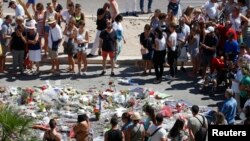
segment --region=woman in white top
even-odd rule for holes
[[[242,43],[242,26],[243,28],[242,24],[244,21],[244,24],[248,24],[248,20],[245,16],[240,13],[240,8],[237,6],[236,5],[233,9],[232,13],[230,14],[229,19],[230,20],[232,24],[232,28],[236,31],[238,40],[238,42]]]
[[[177,55],[176,51],[177,47],[176,48],[177,44],[177,34],[175,30],[176,29],[176,25],[175,23],[171,23],[169,26],[169,29],[171,33],[169,36],[168,40],[167,41],[168,53],[167,57],[168,63],[170,67],[170,75],[166,76],[166,79],[171,79],[175,77],[176,69]]]
[[[159,27],[155,29],[156,38],[155,41],[155,48],[154,48],[155,50],[153,58],[154,66],[155,70],[156,80],[155,79],[154,83],[156,83],[156,84],[161,82],[164,69],[164,68],[163,64],[165,63],[166,49],[166,37],[161,29]]]
[[[79,24],[79,29],[78,29],[75,41],[75,47],[77,51],[78,67],[78,74],[81,75],[81,66],[82,62],[84,66],[83,70],[83,74],[86,75],[87,67],[87,53],[86,51],[88,47],[89,39],[89,34],[87,30],[85,28],[85,22],[83,21],[81,21],[77,24]]]
[[[65,27],[65,29],[63,33],[65,35],[64,44],[63,42],[64,49],[64,53],[68,55],[68,63],[69,65],[68,72],[74,73],[74,65],[75,63],[73,58],[74,52],[74,41],[77,33],[77,29],[75,25],[76,25],[76,21],[74,17],[71,17],[68,24]]]

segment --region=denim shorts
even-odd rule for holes
[[[27,4],[28,3],[31,4],[35,4],[35,0],[28,0]]]

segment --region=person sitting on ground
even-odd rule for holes
[[[104,141],[125,141],[124,135],[122,131],[119,129],[118,128],[118,118],[115,116],[113,116],[110,121],[111,127],[112,125],[111,129],[106,132],[104,137]]]
[[[44,134],[43,141],[61,141],[61,136],[56,130],[57,123],[56,123],[55,119],[51,119],[49,123],[50,129],[51,130],[46,131]]]
[[[145,134],[145,130],[143,125],[141,124],[140,123],[141,117],[139,113],[138,112],[134,112],[131,116],[131,120],[133,121],[133,125],[129,127],[128,132],[128,140],[125,141],[144,141]]]
[[[232,89],[227,89],[225,92],[225,96],[226,100],[225,100],[223,105],[220,111],[224,114],[227,121],[229,125],[233,125],[235,122],[236,113],[237,109],[236,111],[237,107],[237,103],[234,97],[233,98],[234,94]]]
[[[81,114],[83,115],[78,115],[78,119],[77,120],[78,124],[74,126],[73,130],[74,130],[76,141],[88,141],[89,137],[89,132],[90,128],[89,119],[87,115],[85,114]]]
[[[169,137],[167,138],[172,140],[170,141],[188,141],[188,137],[185,133],[184,128],[183,130],[185,123],[186,122],[182,119],[178,118],[172,128],[171,128],[169,133],[167,137]]]

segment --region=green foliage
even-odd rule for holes
[[[13,140],[22,141],[33,140],[27,136],[32,134],[30,134],[31,127],[33,120],[32,118],[21,115],[18,111],[12,108],[4,106],[1,106],[0,109],[0,130],[1,134],[0,135],[1,141],[9,141]]]

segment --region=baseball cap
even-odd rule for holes
[[[214,27],[213,26],[209,26],[205,31],[206,33],[210,33],[215,31]]]

